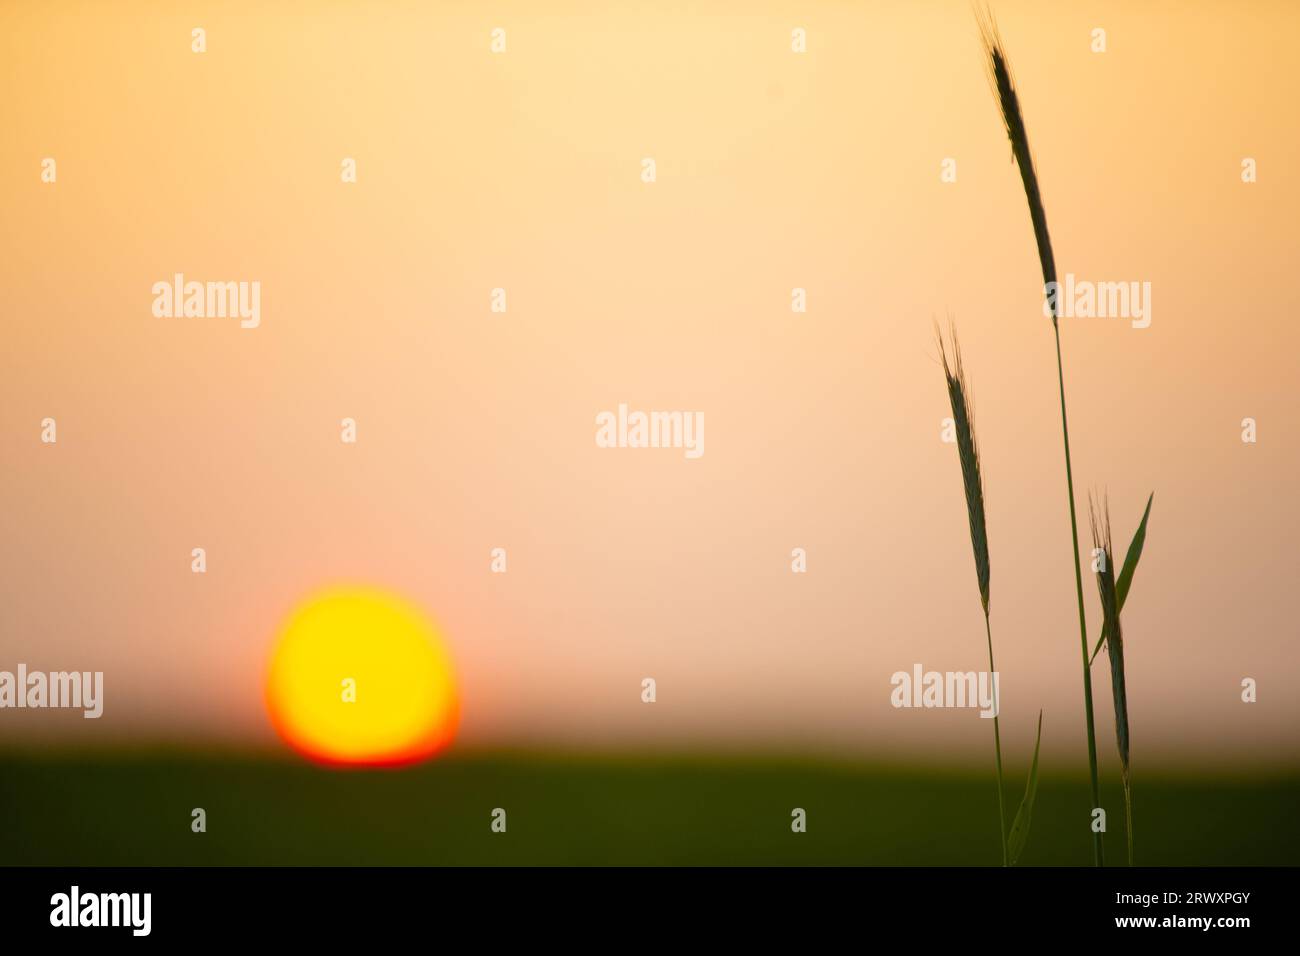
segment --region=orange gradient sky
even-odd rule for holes
[[[0,711],[0,744],[50,740],[274,743],[261,685],[275,632],[300,599],[334,582],[375,585],[402,595],[436,618],[454,658],[464,700],[459,746],[744,747],[987,759],[988,727],[970,711],[894,711],[888,700],[894,670],[983,668],[985,649],[955,448],[938,440],[948,408],[931,322],[952,313],[962,340],[983,453],[992,558],[993,633],[1002,680],[1004,743],[1023,758],[1041,707],[1048,759],[1083,760],[1082,693],[1052,340],[1023,192],[986,78],[968,3],[506,3],[6,4],[0,10],[0,279],[6,345],[0,352],[0,666],[105,671],[105,715]],[[1134,762],[1300,761],[1295,565],[1300,521],[1295,260],[1300,138],[1293,116],[1300,9],[1291,3],[995,4],[1018,82],[1062,275],[1152,283],[1152,326],[1111,319],[1062,320],[1077,493],[1107,487],[1121,550],[1154,488],[1149,540],[1125,613]],[[594,415],[619,405],[704,412],[707,453],[597,448]],[[261,281],[261,322],[153,317],[151,286],[180,272],[193,279]],[[1095,667],[1102,758],[1113,764],[1108,672]],[[488,572],[493,547],[508,549],[508,573]],[[58,419],[58,445],[39,442],[44,417]],[[791,314],[791,288],[808,289],[808,313]],[[1239,702],[1245,676],[1259,680],[1259,703]],[[808,574],[790,573],[793,547],[808,549]],[[357,419],[357,445],[339,441],[341,418]],[[358,183],[340,183],[342,158],[357,158]],[[493,287],[507,289],[508,313],[488,311]],[[1242,157],[1258,160],[1258,183],[1240,182]],[[1092,633],[1100,624],[1093,582],[1085,580]],[[808,30],[808,53],[790,52],[792,28]],[[193,547],[207,549],[208,573],[190,573]],[[1245,416],[1258,420],[1258,444],[1239,440]],[[658,703],[640,703],[645,676],[658,680]],[[57,183],[40,182],[42,158],[57,159]],[[208,52],[190,52],[194,26],[207,29]],[[641,158],[657,160],[658,182],[641,182]],[[957,183],[939,181],[944,157],[957,159]],[[507,52],[489,52],[495,26],[507,29]],[[1088,48],[1096,26],[1108,31],[1104,55]]]

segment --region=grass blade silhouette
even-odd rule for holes
[[[1090,522],[1095,551],[1100,553],[1096,576],[1103,613],[1103,634],[1108,648],[1111,667],[1117,746],[1119,752],[1125,801],[1128,862],[1131,867],[1134,861],[1133,848],[1132,797],[1130,766],[1130,733],[1127,705],[1122,634],[1117,586],[1113,566],[1113,553],[1108,503],[1104,501],[1099,509],[1095,501],[1090,501]]]
[[[1147,525],[1153,498],[1153,491],[1148,500],[1142,519],[1129,547],[1119,576],[1116,582],[1116,591],[1118,610],[1122,613],[1131,585],[1132,579],[1141,556],[1145,541]],[[1104,625],[1093,651],[1090,662],[1094,662],[1105,641]]]
[[[989,78],[998,101],[1016,164],[1020,172],[1030,211],[1044,282],[1052,309],[1052,324],[1055,340],[1059,392],[1079,624],[1090,779],[1094,808],[1101,806],[1088,642],[1078,538],[1078,526],[1074,493],[1059,328],[1060,302],[1055,263],[1042,200],[1017,93],[996,27],[988,17],[981,19],[980,26],[989,66]],[[1101,833],[1094,831],[1094,864],[1104,866],[1104,850]]]
[[[959,346],[955,330],[950,328],[952,355],[951,363],[942,335],[935,327],[952,412],[962,474],[970,534],[982,607],[985,619],[990,675],[996,672],[992,645],[990,619],[990,564],[982,479],[978,447],[974,432],[972,410]],[[1004,788],[999,719],[995,710],[993,720],[998,796],[999,824],[1004,867],[1010,863],[1004,799]]]
[[[1010,864],[1015,865],[1023,851],[1028,836],[1038,783],[1039,752],[1041,740],[1042,713],[1040,710],[1034,755],[1026,785],[1026,791],[1011,828],[1009,840],[1009,850]]]

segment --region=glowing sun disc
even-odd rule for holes
[[[450,744],[458,727],[460,707],[451,663],[437,628],[418,608],[390,594],[371,588],[337,588],[312,596],[295,610],[280,632],[267,675],[266,699],[271,721],[282,738],[299,752],[318,762],[337,765],[401,765],[427,759]]]

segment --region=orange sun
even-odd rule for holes
[[[332,765],[393,766],[425,760],[450,744],[459,723],[459,704],[452,667],[437,629],[416,607],[382,591],[362,587],[328,590],[302,603],[282,628],[271,662],[266,689],[268,710],[276,730],[292,747],[313,760]]]

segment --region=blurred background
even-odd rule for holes
[[[0,862],[997,862],[989,725],[969,710],[893,710],[888,679],[898,669],[979,670],[987,663],[955,447],[939,440],[948,409],[932,322],[952,315],[963,345],[982,449],[992,557],[992,606],[1011,806],[1016,804],[1043,709],[1043,791],[1026,861],[1088,863],[1083,705],[1052,339],[1023,191],[989,86],[968,3],[527,3],[391,3],[7,3],[0,11],[3,348],[0,352],[0,669],[103,670],[105,713],[0,710]],[[1297,631],[1291,608],[1298,523],[1293,259],[1300,135],[1290,116],[1300,11],[1292,3],[995,4],[994,11],[1016,74],[1062,276],[1152,283],[1150,328],[1119,319],[1062,320],[1077,498],[1106,489],[1121,552],[1155,490],[1147,544],[1124,614],[1140,862],[1256,863],[1300,861]],[[332,582],[373,583],[419,603],[445,631],[464,699],[460,737],[449,756],[412,771],[339,772],[305,766],[275,738],[262,703],[267,659],[281,622],[307,595]],[[619,405],[704,412],[705,456],[597,448],[594,416]],[[261,281],[261,324],[152,316],[153,282],[187,279]],[[1118,783],[1105,658],[1093,668],[1104,779]],[[490,809],[511,803],[511,845],[487,845]],[[187,827],[195,805],[214,817],[201,845]],[[809,809],[809,832],[792,844],[790,808]],[[507,549],[508,573],[490,573],[491,549]],[[57,445],[39,441],[44,417],[58,420]],[[339,441],[341,418],[357,420],[357,444]],[[807,574],[791,573],[791,549],[807,550]],[[1091,631],[1100,625],[1094,586],[1086,581]],[[790,311],[793,288],[807,289],[807,313]],[[194,547],[207,550],[207,573],[190,572]],[[492,289],[506,289],[508,312],[490,311]],[[644,677],[657,680],[657,703],[641,703]],[[340,182],[343,159],[356,159],[357,183]],[[1240,700],[1245,677],[1258,681],[1258,702]]]

